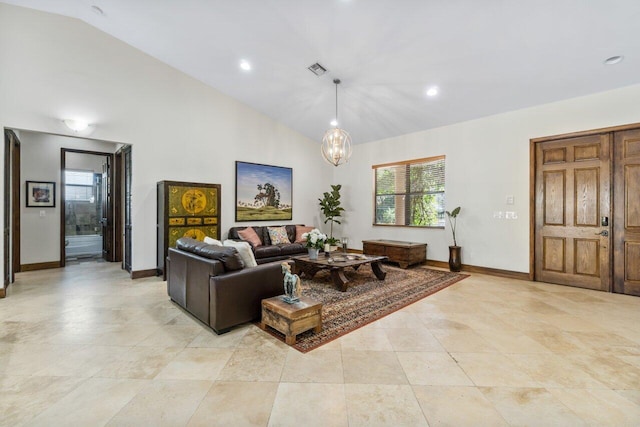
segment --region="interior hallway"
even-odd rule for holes
[[[18,274],[5,299],[0,300],[0,426],[32,425],[209,425],[304,426],[509,425],[640,425],[640,298],[545,284],[474,275],[404,309],[307,354],[299,353],[250,324],[219,337],[170,302],[160,277],[131,281],[117,263],[83,263],[65,268]]]

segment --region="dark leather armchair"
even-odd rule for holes
[[[219,334],[226,332],[233,326],[260,319],[261,313],[261,300],[283,294],[283,276],[280,262],[262,264],[252,268],[243,268],[230,271],[228,267],[237,268],[236,262],[231,255],[236,250],[233,248],[215,249],[220,248],[191,239],[180,238],[176,248],[170,248],[167,260],[167,287],[170,298],[179,305]],[[226,255],[220,255],[221,250]]]

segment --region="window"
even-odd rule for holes
[[[431,227],[445,227],[445,156],[434,157],[373,166],[375,177],[375,212],[374,225],[385,225]]]
[[[95,201],[94,190],[94,173],[91,171],[65,170],[65,201],[88,201],[92,203]]]

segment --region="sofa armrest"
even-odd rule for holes
[[[209,324],[209,277],[224,274],[224,268],[221,262],[176,249],[169,248],[168,265],[167,288],[170,298],[204,323]]]
[[[261,300],[283,294],[283,275],[280,262],[274,263],[262,264],[255,267],[232,272],[223,275],[210,278],[210,325],[217,333],[221,333],[236,325],[259,319],[261,315]]]

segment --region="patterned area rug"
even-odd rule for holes
[[[302,294],[306,296],[322,302],[323,328],[322,333],[316,334],[311,330],[298,335],[294,348],[305,353],[385,316],[468,277],[468,275],[417,267],[406,270],[386,265],[382,268],[388,273],[384,281],[376,279],[369,265],[363,265],[356,271],[346,268],[345,273],[350,280],[348,290],[344,292],[339,291],[333,283],[328,271],[324,270],[317,273],[313,279],[301,278]],[[284,335],[268,327],[268,332],[284,341]]]

